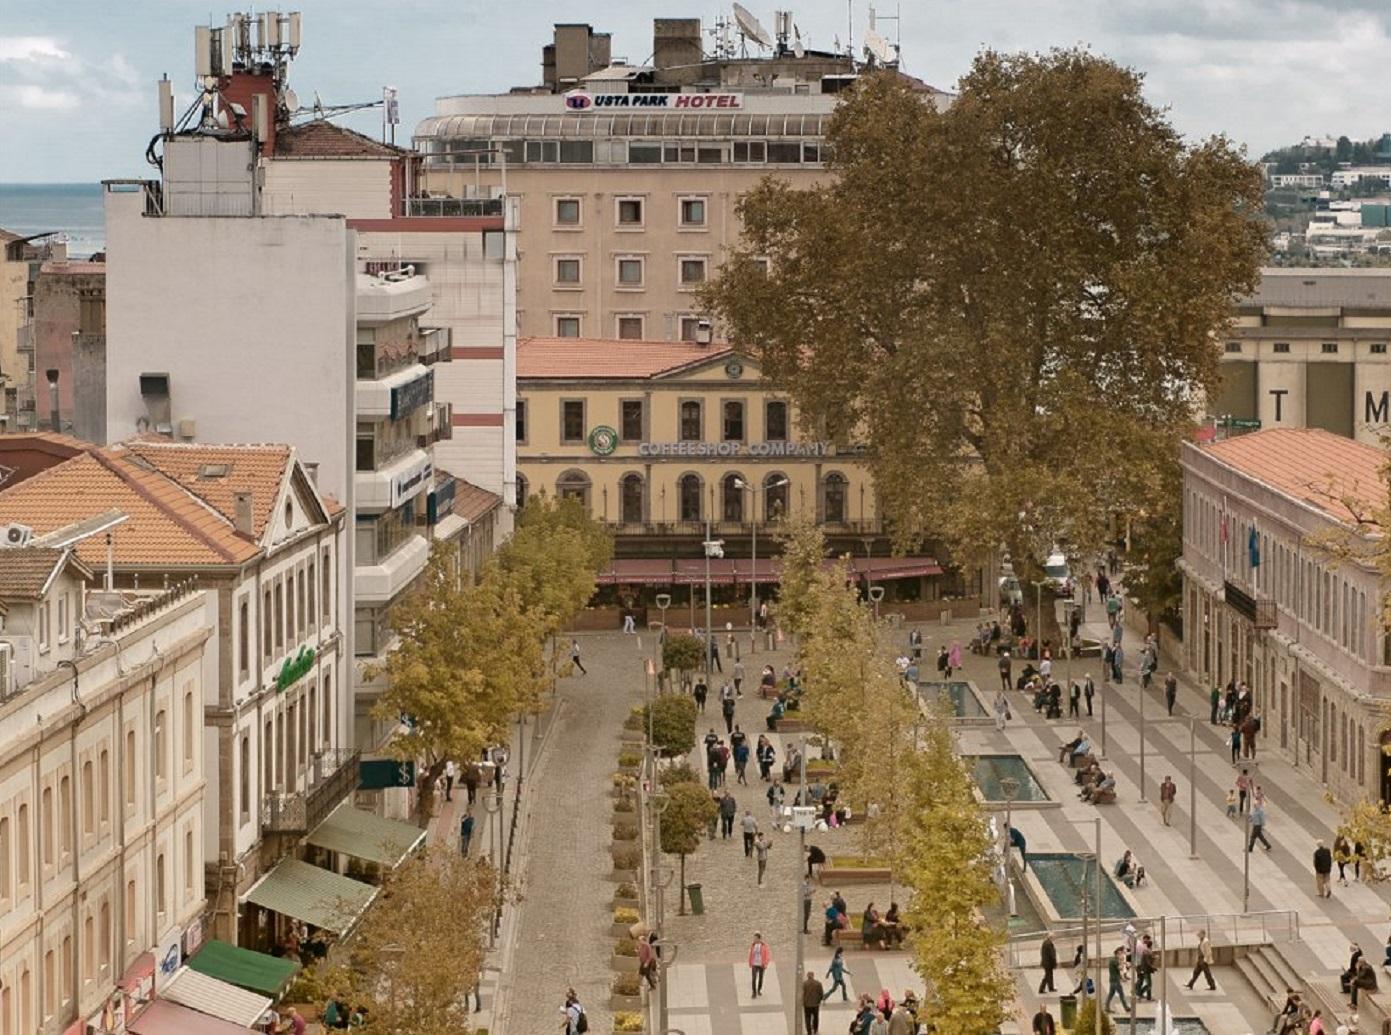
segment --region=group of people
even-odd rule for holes
[[[728,743],[716,733],[714,727],[710,728],[704,739],[704,744],[708,786],[712,791],[725,786],[730,762],[734,764],[736,783],[747,786],[746,769],[752,753],[746,735],[739,726],[731,721]],[[761,752],[765,745],[770,753],[773,747],[761,736],[758,747]],[[767,763],[771,767],[771,755]]]
[[[877,997],[866,994],[859,995],[855,1015],[849,1027],[850,1035],[919,1035],[921,1003],[911,990],[905,991],[903,999],[896,1002],[887,988],[883,988]],[[844,977],[850,972],[845,966],[841,951],[837,950],[829,965],[825,976],[831,979],[832,985],[827,989],[812,971],[808,971],[802,983],[801,999],[807,1035],[819,1035],[820,1007],[839,987],[844,1003],[849,1001]]]
[[[1255,760],[1256,754],[1257,736],[1261,728],[1261,718],[1254,710],[1254,695],[1244,682],[1229,681],[1224,691],[1218,687],[1213,687],[1209,695],[1211,725],[1229,727],[1227,738],[1232,764],[1236,765],[1242,760]]]

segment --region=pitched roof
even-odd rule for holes
[[[251,492],[253,509],[253,540],[260,541],[271,516],[293,454],[287,445],[210,445],[140,440],[124,442],[119,449],[138,458],[184,487],[231,523],[235,522],[235,495],[242,492]]]
[[[517,378],[629,379],[656,377],[734,354],[734,350],[727,345],[703,345],[693,342],[646,341],[540,337],[519,340],[517,351]]]
[[[497,494],[473,484],[465,479],[437,467],[435,471],[435,484],[438,486],[448,479],[453,479],[455,485],[453,503],[451,513],[472,523],[502,504],[502,498]]]
[[[50,547],[24,547],[20,548],[0,548],[0,595],[12,599],[40,599],[56,571],[74,559],[70,550]],[[78,562],[78,568],[84,578],[92,576],[91,570]]]
[[[382,143],[362,134],[321,119],[299,125],[279,128],[276,134],[276,157],[303,158],[393,158],[410,154],[409,150]]]
[[[1391,309],[1391,269],[1288,268],[1270,267],[1261,269],[1261,278],[1252,294],[1238,300],[1238,306],[1244,308],[1271,306],[1327,308],[1333,307]]]
[[[0,524],[14,522],[26,524],[40,535],[116,508],[129,516],[113,537],[113,561],[118,565],[157,568],[241,564],[257,556],[259,548],[234,532],[231,522],[172,480],[116,449],[83,452],[0,493]],[[80,542],[75,549],[80,558],[91,565],[105,566],[105,541],[97,537]]]
[[[1359,512],[1365,517],[1370,511],[1384,509],[1388,504],[1387,453],[1381,449],[1319,429],[1270,428],[1233,437],[1196,448],[1225,465],[1281,493],[1315,508],[1341,523],[1355,523]]]
[[[44,431],[26,431],[0,435],[0,489],[13,486],[41,471],[80,453],[97,447],[66,435]]]

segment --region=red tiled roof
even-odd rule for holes
[[[1381,449],[1319,429],[1295,429],[1271,428],[1232,437],[1223,441],[1192,447],[1245,475],[1320,510],[1337,521],[1355,524],[1359,510],[1364,517],[1372,510],[1385,508],[1388,502],[1387,453]]]
[[[693,342],[650,341],[536,337],[519,340],[517,350],[517,378],[630,379],[655,377],[733,354],[734,350],[726,344],[701,345]]]
[[[471,483],[467,480],[437,467],[435,473],[435,484],[438,485],[451,478],[455,481],[454,498],[451,513],[472,523],[483,517],[502,503],[502,497]]]
[[[324,120],[317,120],[305,124],[278,128],[276,135],[276,157],[305,158],[394,158],[410,154],[408,150],[383,143],[364,135]]]
[[[97,448],[91,444],[66,435],[44,431],[27,431],[0,435],[0,489],[9,488],[46,469],[64,461],[77,454]]]
[[[40,270],[40,274],[55,275],[92,275],[105,277],[107,264],[103,261],[63,260],[52,260],[42,263]]]
[[[284,445],[210,445],[139,440],[123,443],[120,449],[141,459],[202,500],[229,522],[235,522],[235,495],[244,491],[252,494],[253,518],[253,539],[259,541],[269,520],[292,456],[291,448]]]
[[[91,570],[73,557],[71,552],[64,549],[48,547],[25,547],[21,548],[0,548],[0,595],[13,599],[38,599],[57,568],[69,561],[77,563],[81,576],[86,579],[92,575]]]

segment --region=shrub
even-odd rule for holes
[[[662,657],[664,669],[690,673],[701,666],[703,658],[703,642],[691,635],[680,634],[668,637],[663,647]]]
[[[1078,1012],[1076,1028],[1073,1035],[1115,1035],[1115,1027],[1109,1015],[1104,1012],[1100,1012],[1101,1024],[1097,1026],[1098,1008],[1098,998],[1092,997],[1082,1003]]]
[[[640,765],[642,760],[642,755],[636,752],[625,750],[619,753],[618,760],[618,765],[622,768],[634,768]]]
[[[678,757],[686,754],[694,747],[696,740],[695,728],[697,711],[694,699],[683,694],[666,694],[657,698],[651,705],[653,743],[659,752],[666,757]]]
[[[613,910],[613,922],[631,926],[633,924],[637,923],[640,918],[638,911],[628,907],[618,907]]]
[[[617,789],[625,792],[633,788],[636,784],[636,777],[632,774],[620,772],[614,772],[611,777],[612,785]]]
[[[624,729],[631,730],[642,730],[645,725],[645,720],[640,712],[635,714],[630,714],[625,720],[623,724]]]
[[[615,1014],[613,1021],[613,1031],[617,1033],[640,1033],[644,1031],[644,1021],[641,1013],[621,1011]]]
[[[664,786],[669,787],[681,783],[695,783],[703,786],[706,780],[687,762],[682,762],[661,770],[661,781]]]
[[[636,870],[641,864],[641,851],[633,846],[627,846],[613,851],[613,856],[615,869],[622,870]]]
[[[642,980],[638,974],[624,973],[615,976],[611,985],[613,994],[623,996],[636,996],[640,994]]]
[[[637,836],[637,828],[634,826],[628,826],[616,826],[613,830],[612,835],[614,841],[625,842],[631,842],[636,840]]]
[[[630,882],[623,882],[618,885],[615,891],[615,896],[619,898],[630,899],[637,899],[637,890],[634,884]]]
[[[625,798],[617,800],[614,804],[614,813],[631,814],[635,811],[635,805],[630,799]]]
[[[625,937],[618,940],[614,947],[614,954],[627,957],[637,957],[637,945],[635,940],[630,937]]]

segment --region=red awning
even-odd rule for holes
[[[662,559],[636,558],[613,560],[609,569],[595,577],[598,585],[701,585],[706,577],[705,558]],[[711,558],[709,567],[710,579],[713,585],[747,584],[752,580],[765,584],[778,583],[781,573],[781,558],[759,558],[756,565],[748,558]],[[933,557],[910,556],[901,558],[885,557],[852,559],[852,570],[856,575],[874,580],[888,580],[937,575],[944,572]],[[827,566],[837,562],[828,560]]]
[[[234,1023],[217,1018],[167,1000],[156,1000],[148,1005],[133,1021],[127,1024],[127,1031],[135,1035],[244,1035],[249,1030]]]
[[[705,558],[690,558],[675,561],[675,583],[684,585],[705,583],[707,570]],[[717,585],[733,584],[736,580],[736,561],[729,558],[710,558],[709,563],[709,575],[711,583]],[[744,561],[745,569],[749,562]]]
[[[940,575],[943,571],[934,558],[923,556],[908,556],[899,558],[891,557],[861,558],[854,561],[854,569],[857,574],[868,577],[873,580],[885,580]]]
[[[672,561],[668,559],[639,559],[614,559],[608,571],[599,573],[595,581],[600,585],[670,585],[673,580],[673,572]]]

